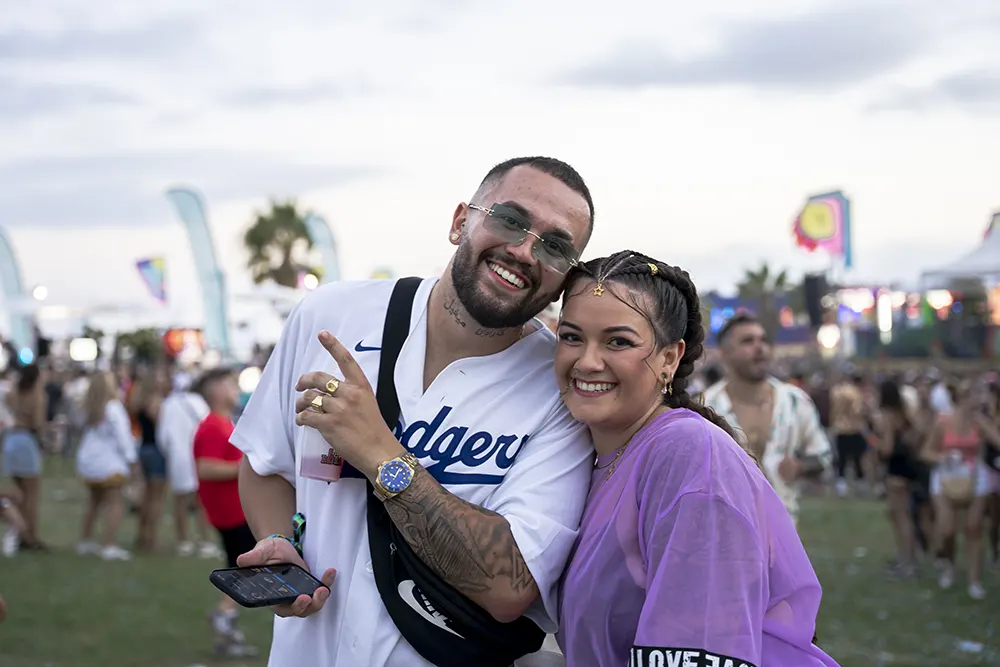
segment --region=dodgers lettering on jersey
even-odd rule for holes
[[[698,649],[664,648],[656,647],[634,646],[630,652],[629,667],[757,667],[750,662]]]
[[[501,483],[504,476],[499,472],[508,470],[513,464],[518,453],[528,441],[530,434],[503,433],[495,434],[468,426],[456,425],[441,430],[453,406],[442,406],[430,422],[417,420],[405,427],[401,421],[397,424],[394,434],[403,446],[419,459],[430,458],[434,463],[424,467],[441,484],[468,484],[493,485]],[[479,469],[498,471],[492,474]]]

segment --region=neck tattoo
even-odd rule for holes
[[[481,337],[492,338],[502,336],[506,331],[506,329],[496,329],[481,327],[476,330],[476,335]]]
[[[452,315],[457,324],[463,327],[467,326],[461,315],[457,302],[457,297],[453,296],[444,302],[444,307],[447,312]]]

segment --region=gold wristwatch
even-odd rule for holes
[[[392,498],[406,490],[412,481],[415,473],[420,464],[417,458],[407,451],[406,453],[384,462],[379,465],[373,487],[374,494],[383,502]]]

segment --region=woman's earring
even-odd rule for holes
[[[454,242],[458,241],[460,237],[458,233],[454,232],[452,232],[450,236],[450,241]]]
[[[672,380],[668,377],[666,373],[662,373],[662,378],[664,385],[661,392],[665,395],[670,396],[672,395]]]

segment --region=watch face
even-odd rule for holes
[[[392,460],[384,464],[378,478],[379,484],[387,491],[391,493],[398,493],[406,489],[412,480],[412,469],[401,461]]]

